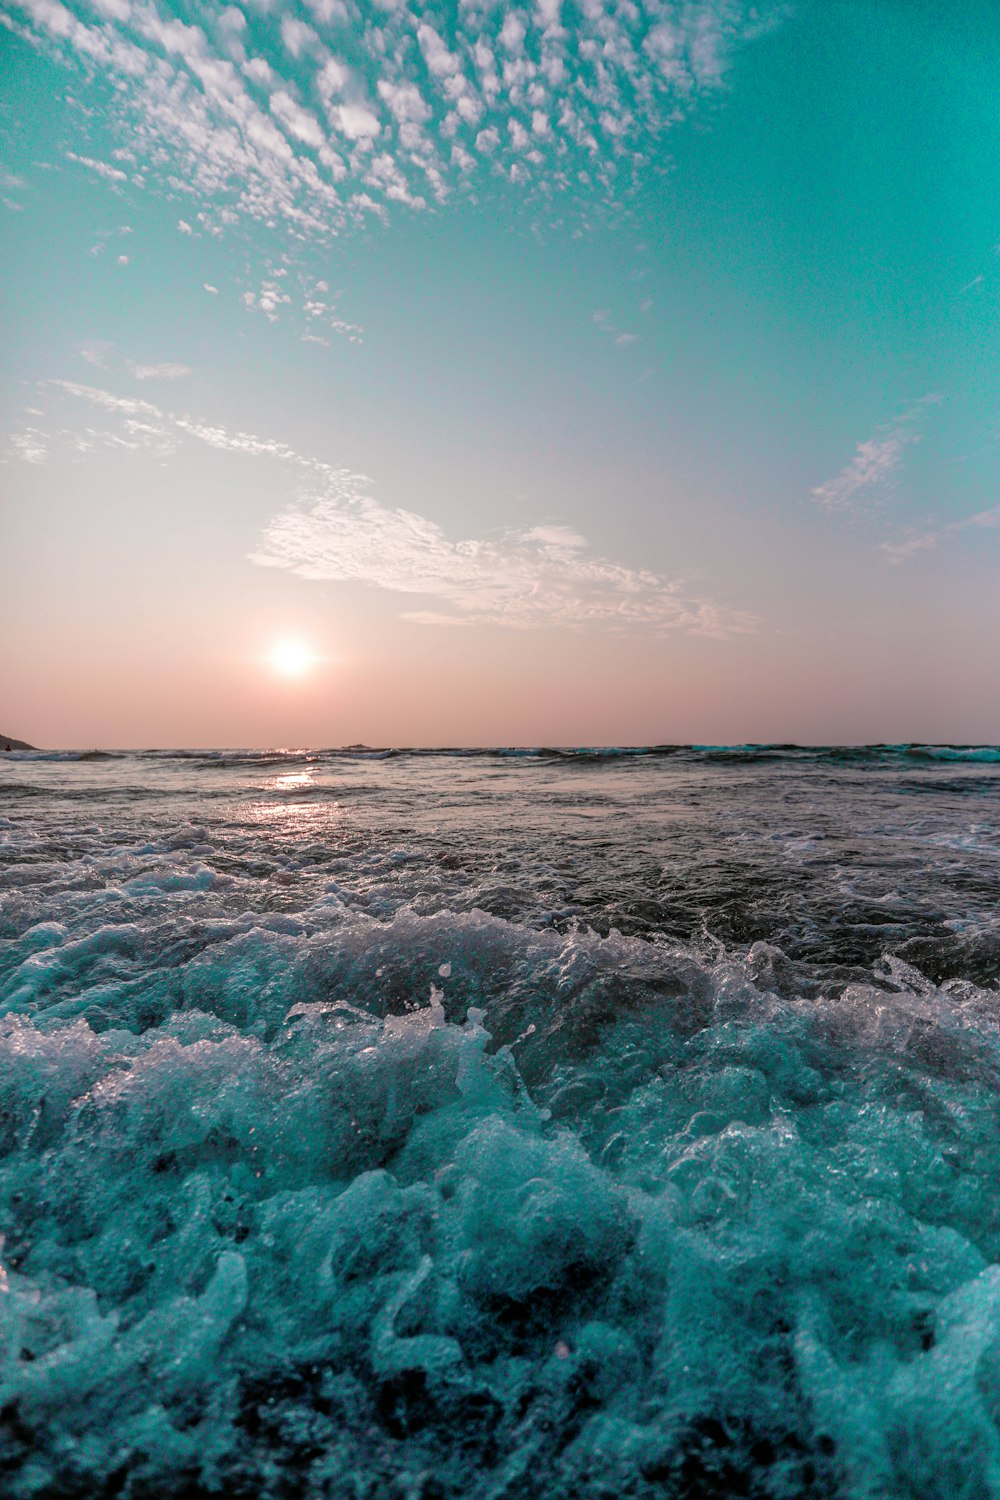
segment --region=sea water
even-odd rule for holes
[[[0,769],[0,1492],[10,1497],[273,1496],[480,1500],[522,1497],[975,1497],[1000,1495],[1000,924],[1000,751],[943,747],[659,749],[647,752],[309,752],[3,756]]]

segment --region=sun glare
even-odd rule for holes
[[[300,641],[288,640],[276,645],[269,654],[268,660],[273,668],[282,675],[288,677],[299,677],[304,675],[314,666],[316,659],[310,648]]]

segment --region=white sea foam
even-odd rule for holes
[[[869,965],[790,955],[771,942],[696,947],[661,932],[601,932],[575,909],[553,921],[551,899],[567,902],[565,850],[548,838],[518,881],[494,836],[492,866],[446,827],[456,773],[443,770],[436,822],[398,838],[398,805],[360,813],[353,828],[311,798],[288,824],[279,792],[229,798],[208,816],[163,783],[153,803],[128,800],[133,772],[119,765],[100,802],[29,798],[32,818],[12,818],[0,955],[0,1397],[3,1492],[15,1496],[111,1495],[548,1496],[981,1496],[1000,1493],[1000,1232],[996,1103],[1000,1066],[995,989],[966,975],[936,982],[898,952]],[[808,918],[833,946],[839,931],[822,883]],[[588,833],[586,879],[598,882],[606,862]],[[789,862],[763,829],[760,859]],[[600,825],[610,849],[621,812]]]

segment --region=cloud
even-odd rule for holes
[[[620,330],[613,319],[610,309],[600,309],[592,315],[592,320],[601,331],[611,339],[616,348],[627,348],[640,340],[640,335],[633,332]]]
[[[880,549],[890,564],[896,566],[908,561],[920,552],[937,549],[938,538],[935,533],[930,532],[913,536],[899,543],[880,543]]]
[[[931,394],[914,403],[891,426],[882,429],[874,437],[859,443],[852,458],[836,476],[811,490],[810,495],[814,502],[829,512],[850,512],[866,508],[881,495],[890,492],[903,462],[906,450],[920,440],[920,425],[928,407],[940,401],[940,396]]]
[[[936,550],[939,545],[964,532],[1000,530],[1000,504],[920,534],[910,534],[898,543],[882,542],[879,547],[888,562],[894,566],[899,566],[923,552]]]
[[[44,435],[34,428],[29,427],[14,435],[11,440],[11,445],[15,452],[23,461],[33,465],[43,465],[47,459],[47,451]]]
[[[174,380],[188,376],[192,373],[191,368],[183,364],[170,362],[152,365],[141,365],[128,361],[128,368],[135,379],[142,381],[150,379]]]
[[[325,144],[325,138],[317,118],[300,105],[286,91],[278,90],[270,96],[270,108],[272,113],[295,139],[318,150]]]
[[[834,478],[810,491],[812,498],[825,509],[831,511],[851,509],[859,493],[873,490],[886,484],[896,472],[902,459],[906,440],[897,434],[880,439],[871,439],[859,444],[852,459]]]
[[[558,525],[539,525],[523,533],[525,539],[543,545],[569,549],[583,548],[587,545],[584,537],[570,527]]]
[[[312,336],[315,340],[318,324],[354,344],[363,343],[363,329],[341,317],[337,305],[338,294],[330,295],[327,282],[304,275],[290,276],[287,266],[271,267],[258,288],[243,291],[241,300],[249,312],[262,312],[269,322],[277,323],[285,313],[297,320],[302,331],[299,337]]]
[[[100,369],[108,369],[110,361],[114,353],[114,344],[104,341],[89,343],[80,347],[81,357],[88,363]]]
[[[329,236],[358,216],[395,202],[415,207],[490,182],[546,197],[566,191],[593,202],[610,200],[643,178],[651,150],[664,132],[725,83],[735,54],[786,13],[783,0],[626,0],[614,5],[587,0],[564,18],[558,0],[542,0],[516,8],[468,2],[430,15],[420,0],[384,0],[364,25],[348,0],[307,0],[313,25],[269,3],[258,3],[252,29],[238,8],[193,11],[205,24],[190,24],[168,15],[162,0],[98,0],[79,16],[59,0],[9,0],[35,42],[111,88],[110,119],[127,145],[137,181],[188,194],[217,229],[245,219],[289,226],[298,236]],[[93,156],[70,154],[77,161],[118,186],[126,183],[127,172]],[[373,174],[370,157],[376,141],[382,166]],[[102,95],[98,115],[103,126],[110,109]],[[350,42],[350,65],[338,54]],[[255,56],[245,55],[251,34]]]
[[[652,572],[633,569],[590,554],[583,537],[566,527],[540,526],[491,538],[451,540],[434,521],[410,511],[385,507],[371,497],[357,476],[336,475],[311,501],[288,509],[271,520],[251,560],[260,565],[287,569],[307,579],[360,582],[381,590],[433,600],[446,609],[408,611],[405,617],[419,623],[474,623],[523,628],[551,625],[637,628],[725,636],[753,629],[753,617],[683,593],[679,586]]]
[[[948,530],[957,531],[973,528],[986,529],[1000,529],[1000,503],[964,519],[950,524]]]
[[[123,182],[127,180],[127,173],[105,162],[78,155],[71,151],[67,151],[66,155],[69,160],[86,167],[110,182]]]
[[[293,58],[297,59],[306,51],[318,46],[319,38],[314,29],[306,23],[289,16],[284,16],[280,25],[281,38],[285,46]]]
[[[112,412],[124,413],[130,416],[161,416],[158,408],[143,399],[118,397],[102,389],[60,379],[54,379],[49,384],[64,391],[73,396],[83,399]]]
[[[276,515],[266,527],[250,560],[261,566],[281,568],[308,579],[359,583],[418,601],[405,617],[421,624],[480,624],[524,628],[555,625],[684,632],[721,638],[752,631],[757,623],[753,615],[724,606],[650,570],[633,568],[595,555],[577,530],[551,521],[482,538],[450,539],[435,521],[406,509],[385,507],[371,496],[368,479],[298,452],[281,441],[231,429],[187,414],[169,412],[148,401],[65,380],[52,380],[48,387],[97,408],[119,424],[117,430],[64,432],[57,436],[77,453],[101,445],[168,453],[188,439],[222,452],[280,463],[294,470],[311,489],[298,503]],[[34,426],[13,440],[28,462],[42,462],[53,437]]]

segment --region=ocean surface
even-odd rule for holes
[[[860,749],[658,747],[650,751],[16,753],[0,757],[0,1486],[5,1497],[334,1497],[346,1500],[620,1500],[624,1497],[871,1497],[958,1500],[1000,1495],[1000,749],[884,745]]]

